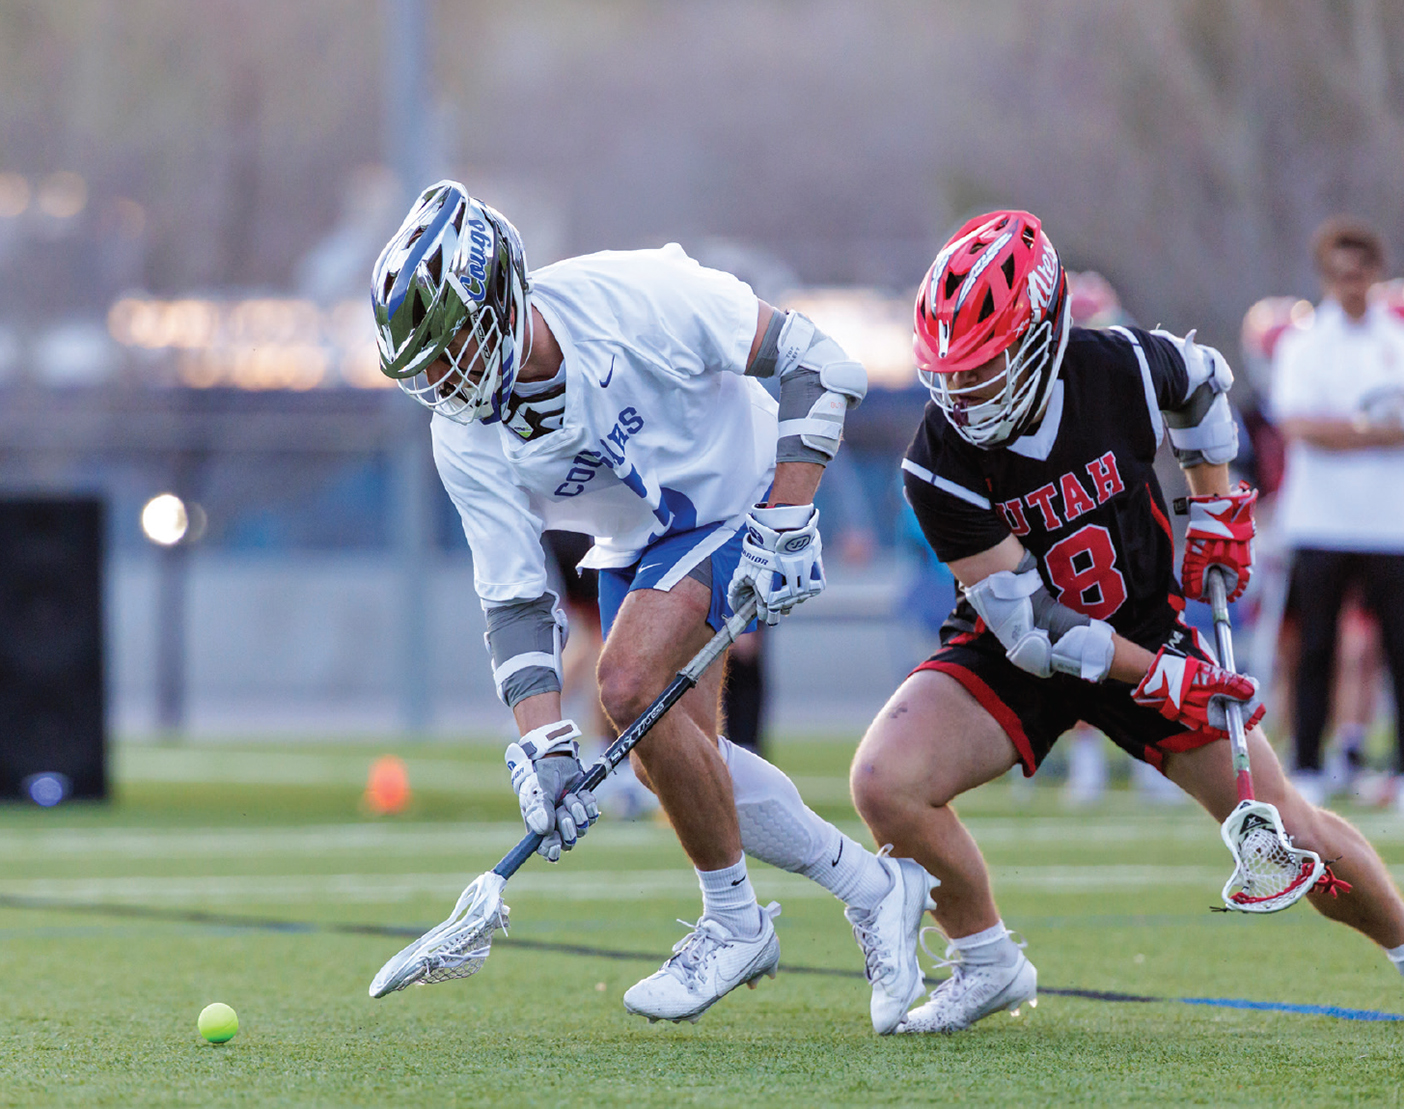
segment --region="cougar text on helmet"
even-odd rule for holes
[[[469,219],[469,229],[470,249],[466,269],[464,284],[468,295],[476,302],[482,302],[486,296],[487,252],[492,247],[492,234],[486,223],[477,217]]]

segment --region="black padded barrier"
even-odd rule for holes
[[[106,749],[102,583],[104,504],[97,498],[0,499],[0,797],[51,805],[67,799],[103,799],[108,793]]]

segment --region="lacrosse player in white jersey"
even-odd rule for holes
[[[498,694],[513,711],[521,736],[505,753],[523,816],[550,861],[571,848],[599,813],[591,795],[564,791],[579,771],[577,726],[560,713],[560,653],[566,623],[548,583],[540,533],[549,528],[586,532],[597,539],[581,566],[598,568],[604,647],[598,670],[603,705],[618,727],[628,726],[735,610],[751,598],[769,624],[824,588],[814,491],[840,440],[845,414],[865,396],[866,372],[804,316],[774,310],[735,277],[699,266],[676,245],[568,259],[528,275],[519,234],[503,216],[448,180],[425,190],[375,265],[373,295],[383,372],[431,410],[434,459],[469,540]],[[869,852],[811,811],[782,771],[718,735],[719,666],[658,723],[632,754],[637,774],[654,790],[698,874],[703,897],[702,917],[659,970],[625,992],[625,1008],[654,1020],[693,1020],[734,987],[775,973],[780,952],[772,918],[780,907],[758,905],[742,853],[811,878],[842,900],[865,959],[875,1029],[890,1033],[921,989],[916,933],[934,881],[917,863]],[[778,408],[756,377],[779,377]]]

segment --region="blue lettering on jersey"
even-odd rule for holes
[[[617,472],[626,460],[625,450],[628,440],[645,426],[645,420],[632,405],[620,411],[614,425],[604,438],[598,440],[601,451],[582,451],[572,459],[572,466],[565,476],[565,480],[554,490],[554,496],[566,498],[580,495],[601,466],[608,465]],[[621,480],[641,497],[648,498],[635,468],[630,467],[629,474],[619,473]]]
[[[599,443],[606,458],[616,467],[622,464],[625,460],[624,450],[629,438],[641,431],[645,421],[631,405],[621,410],[614,426],[604,439],[600,439]],[[618,453],[611,449],[611,442],[618,448]]]
[[[605,465],[605,460],[599,453],[585,450],[573,457],[571,467],[562,483],[554,490],[554,495],[560,497],[572,497],[584,492],[585,484],[593,478],[599,468]]]

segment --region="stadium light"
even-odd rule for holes
[[[144,533],[150,541],[164,547],[174,546],[184,538],[190,529],[190,516],[183,501],[172,493],[161,493],[147,502],[141,513],[141,525]]]

